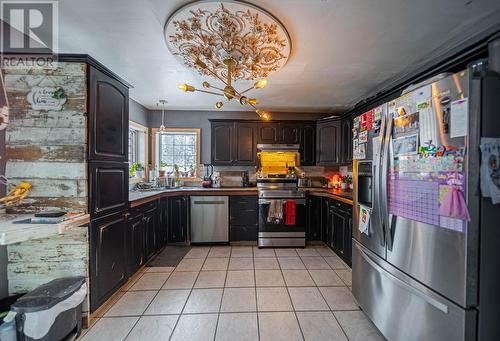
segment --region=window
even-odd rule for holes
[[[130,121],[129,122],[128,146],[129,176],[132,182],[147,180],[148,162],[148,128],[134,122]]]
[[[197,178],[199,174],[200,152],[200,129],[167,128],[167,132],[162,134],[155,131],[155,161],[155,165],[157,169],[165,170],[167,174],[173,174],[177,164],[180,178],[189,179]]]

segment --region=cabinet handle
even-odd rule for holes
[[[123,214],[123,218],[126,220],[128,220],[130,216],[130,213],[127,212]]]

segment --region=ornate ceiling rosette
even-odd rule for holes
[[[165,26],[165,37],[169,50],[186,65],[197,70],[200,74],[214,76],[214,73],[224,78],[230,77],[234,80],[242,79],[247,80],[253,80],[266,77],[271,73],[276,71],[285,65],[289,57],[291,46],[290,38],[284,26],[272,15],[263,9],[248,3],[240,1],[198,1],[184,6],[171,15]],[[231,75],[228,75],[228,60],[233,60]]]

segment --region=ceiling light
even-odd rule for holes
[[[178,88],[183,91],[186,92],[194,92],[196,90],[193,86],[186,84],[178,84]]]
[[[262,89],[263,88],[267,85],[268,81],[267,78],[263,78],[259,79],[256,83],[255,81],[254,88],[258,89]]]
[[[279,20],[263,9],[246,3],[222,0],[217,2],[191,3],[177,10],[168,20],[165,26],[165,36],[169,50],[187,66],[196,70],[202,75],[211,76],[223,83],[220,87],[215,86],[206,81],[202,82],[203,90],[186,84],[180,84],[179,89],[186,92],[201,92],[224,97],[228,101],[235,99],[243,106],[250,105],[255,111],[258,101],[254,98],[248,98],[242,94],[255,89],[263,89],[268,83],[267,76],[283,67],[289,58],[291,47],[290,39],[286,30]],[[233,86],[233,82],[240,79],[254,81],[253,85],[245,90],[238,90]],[[260,118],[269,119],[271,115],[261,110]],[[222,108],[223,102],[219,101],[215,104],[215,108]]]
[[[159,126],[158,132],[161,134],[166,133],[167,131],[166,127],[164,123],[164,118],[165,104],[169,102],[168,101],[163,99],[161,100],[159,100],[159,104],[157,104],[159,107],[160,103],[162,106],[161,123],[160,128]]]

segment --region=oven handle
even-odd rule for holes
[[[295,201],[297,205],[304,205],[306,204],[306,200],[304,199],[300,199],[282,198],[277,198],[275,199],[259,199],[258,202],[260,204],[269,204],[272,202],[270,201],[278,200],[282,200],[283,202],[290,201]]]

